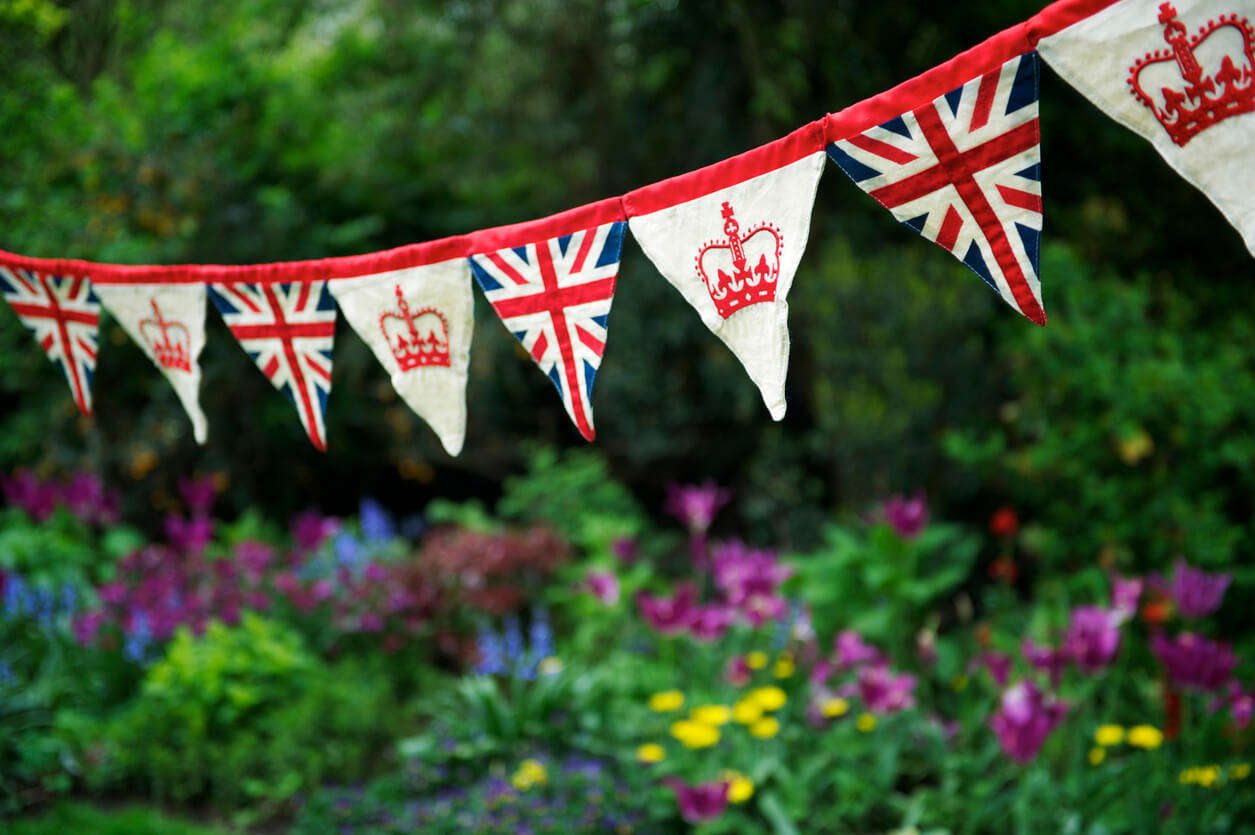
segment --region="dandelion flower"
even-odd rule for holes
[[[652,695],[649,700],[649,705],[650,709],[656,712],[672,712],[680,709],[684,703],[684,694],[678,690],[668,690],[659,692]]]
[[[745,775],[737,771],[729,770],[721,773],[721,779],[727,783],[727,800],[734,804],[744,803],[752,797],[754,790],[754,783]]]
[[[849,709],[849,704],[847,700],[839,697],[825,699],[820,705],[820,710],[822,715],[828,718],[834,718],[839,717],[847,713]]]
[[[692,749],[706,748],[714,745],[720,740],[720,732],[716,727],[704,723],[687,720],[681,720],[672,724],[670,731],[672,735],[686,747]]]
[[[1104,761],[1106,754],[1105,748],[1101,747],[1092,747],[1088,754],[1088,761],[1092,766],[1096,766],[1100,764]]]
[[[664,748],[660,745],[656,743],[647,743],[639,746],[636,753],[638,761],[645,763],[656,763],[665,759],[666,754]]]
[[[869,713],[861,713],[856,720],[856,728],[861,732],[868,733],[875,729],[877,722],[876,717]]]
[[[1244,780],[1251,774],[1251,767],[1250,763],[1238,763],[1230,766],[1228,773],[1230,780]]]
[[[763,709],[758,702],[752,699],[747,698],[739,700],[733,705],[732,712],[732,718],[735,722],[746,725],[750,725],[759,720],[763,714]]]
[[[1122,726],[1114,724],[1104,724],[1097,728],[1094,735],[1094,740],[1099,746],[1110,747],[1118,745],[1125,740],[1125,731]]]
[[[693,721],[714,726],[722,726],[732,719],[732,710],[726,706],[710,704],[698,706],[693,709],[690,717]]]
[[[778,679],[786,679],[792,677],[796,670],[795,664],[791,657],[783,654],[776,662],[773,669],[773,675]]]
[[[779,732],[780,724],[776,718],[772,717],[765,717],[750,725],[749,732],[754,736],[763,739],[774,737]]]
[[[766,653],[759,651],[752,651],[745,656],[746,665],[753,670],[760,669],[766,666],[768,659]]]
[[[512,784],[520,791],[526,791],[537,785],[544,785],[547,781],[547,770],[543,764],[534,759],[528,759],[523,761],[511,779]]]
[[[768,686],[753,690],[749,694],[749,698],[756,702],[763,710],[768,712],[778,710],[787,703],[787,695],[781,688],[773,686]]]
[[[1162,731],[1149,725],[1138,725],[1129,729],[1126,736],[1126,740],[1129,745],[1149,750],[1159,748],[1164,738]]]

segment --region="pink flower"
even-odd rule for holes
[[[1155,633],[1151,639],[1152,650],[1164,666],[1173,683],[1182,687],[1189,687],[1207,691],[1215,691],[1225,686],[1237,661],[1231,646],[1188,632],[1184,632],[1171,640],[1162,633]]]
[[[687,822],[694,824],[718,818],[726,810],[728,784],[723,781],[716,781],[690,786],[682,782],[679,778],[671,777],[664,782],[673,790],[681,814]]]
[[[691,583],[680,583],[671,597],[655,596],[646,592],[639,592],[636,596],[637,607],[643,619],[654,629],[665,635],[675,635],[685,630],[691,622],[695,606],[696,591]]]
[[[604,604],[608,606],[614,606],[618,604],[620,597],[620,585],[617,576],[611,572],[602,572],[590,572],[585,579],[585,585],[588,591]]]
[[[174,549],[189,554],[200,554],[212,539],[212,520],[202,515],[186,519],[172,513],[165,518],[164,528],[167,539]]]
[[[1082,606],[1073,611],[1070,625],[1064,639],[1064,649],[1081,669],[1088,673],[1094,673],[1110,664],[1118,650],[1121,638],[1118,626],[1121,618],[1116,611],[1094,606]]]
[[[738,687],[744,686],[751,680],[752,672],[744,657],[738,655],[729,659],[725,667],[724,676],[725,681],[733,686]]]
[[[73,620],[72,629],[76,641],[82,646],[86,647],[94,644],[97,635],[105,620],[105,613],[99,610],[87,611]]]
[[[101,586],[97,589],[97,593],[102,602],[111,605],[116,605],[120,604],[125,600],[127,592],[126,588],[121,582],[113,582]]]
[[[298,514],[291,519],[290,530],[295,544],[298,549],[304,551],[311,551],[317,548],[328,538],[336,533],[339,528],[339,522],[335,518],[325,517],[312,509]]]
[[[689,631],[697,639],[706,642],[711,642],[722,637],[735,620],[736,611],[724,605],[714,604],[699,606],[693,609],[689,625]]]
[[[1004,653],[994,652],[986,652],[977,657],[974,661],[975,665],[983,666],[987,669],[995,683],[1000,687],[1005,687],[1008,680],[1013,662],[1012,657]]]
[[[878,664],[860,669],[857,682],[859,696],[870,711],[878,713],[890,713],[913,707],[915,703],[913,693],[916,683],[916,677],[909,674],[893,675],[885,664]]]
[[[388,578],[389,574],[386,566],[377,562],[371,562],[366,565],[363,576],[366,581],[372,583],[384,583]]]
[[[834,641],[835,659],[836,665],[839,670],[843,670],[858,666],[865,663],[879,663],[882,658],[880,651],[864,641],[860,633],[852,629],[846,629],[839,633]]]
[[[620,537],[612,543],[611,550],[615,557],[625,564],[629,565],[636,561],[638,548],[636,540],[630,537]]]
[[[701,485],[669,485],[667,489],[666,510],[684,524],[690,531],[699,533],[708,530],[718,510],[728,502],[731,497],[730,491],[720,488],[710,480]]]
[[[60,497],[60,489],[51,482],[44,482],[28,470],[18,470],[10,477],[3,480],[3,490],[7,502],[20,508],[35,521],[40,522],[44,521],[54,513]]]
[[[268,567],[272,564],[275,555],[273,549],[267,544],[254,541],[244,541],[237,545],[235,551],[235,559],[243,567],[246,574],[255,581],[259,580]]]
[[[900,495],[892,496],[883,503],[881,511],[885,520],[901,538],[908,540],[916,538],[928,523],[929,514],[925,494],[921,490],[910,499]]]
[[[836,669],[830,661],[820,658],[812,667],[808,677],[810,684],[814,687],[823,687],[831,677],[836,673]]]
[[[385,625],[385,621],[382,615],[374,612],[366,612],[360,616],[360,629],[364,632],[376,633],[384,631]]]
[[[1068,711],[1067,705],[1043,694],[1032,681],[1025,680],[1013,685],[1002,694],[998,711],[990,718],[990,724],[1004,752],[1018,763],[1023,764],[1032,760],[1037,754],[1047,737],[1062,720]]]
[[[1136,614],[1139,601],[1144,588],[1144,581],[1140,578],[1124,578],[1117,574],[1111,580],[1111,606],[1120,616],[1121,621],[1128,620]]]
[[[713,549],[712,562],[716,585],[729,603],[736,608],[754,626],[783,617],[789,605],[779,593],[779,586],[793,573],[789,567],[780,562],[774,551],[751,549],[738,540],[718,545]]]
[[[179,478],[178,489],[188,508],[194,516],[207,516],[211,510],[217,491],[214,478],[211,476],[198,479]]]
[[[1198,618],[1213,614],[1219,607],[1232,578],[1228,573],[1209,574],[1201,570],[1192,568],[1182,559],[1178,559],[1175,564],[1173,577],[1170,583],[1157,573],[1151,576],[1151,584],[1174,601],[1177,610],[1183,617]]]
[[[1061,679],[1063,672],[1067,665],[1072,659],[1067,650],[1054,648],[1049,645],[1039,645],[1027,638],[1021,644],[1021,651],[1026,661],[1036,669],[1047,671],[1050,677],[1052,687],[1057,687]]]

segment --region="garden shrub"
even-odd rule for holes
[[[354,779],[363,775],[393,730],[390,718],[397,715],[387,682],[350,663],[328,668],[306,649],[297,632],[247,612],[235,628],[214,621],[200,638],[180,627],[164,656],[151,667],[135,700],[101,727],[104,751],[92,755],[98,762],[88,778],[98,786],[138,786],[158,797],[181,801],[204,799],[225,807],[259,803],[274,811],[298,792],[326,779]]]

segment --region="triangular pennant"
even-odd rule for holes
[[[828,154],[857,185],[888,209],[903,224],[951,252],[1027,318],[1041,325],[1045,324],[1038,273],[1042,210],[1036,54],[1031,53],[1013,58],[1001,66],[887,122],[828,145]]]
[[[773,419],[782,420],[786,409],[785,392],[789,347],[787,295],[806,246],[815,194],[825,161],[818,140],[812,153],[799,153],[779,166],[703,195],[639,214],[629,210],[629,225],[640,246],[661,273],[698,312],[704,324],[732,350],[758,388]],[[635,201],[650,207],[666,193]],[[793,145],[777,145],[772,154],[787,153]]]
[[[610,314],[626,223],[615,221],[538,241],[471,256],[470,265],[474,277],[502,321],[557,389],[567,412],[585,439],[591,441],[595,435],[591,400],[593,385],[605,348]]]
[[[97,335],[100,315],[100,303],[93,291],[91,283],[85,276],[60,276],[0,264],[0,292],[52,361],[60,367],[67,380],[77,407],[85,415],[92,415],[92,398],[91,387],[98,349]]]
[[[206,287],[199,282],[174,284],[96,284],[95,291],[104,306],[169,381],[192,422],[195,440],[203,445],[207,437],[207,420],[199,402],[201,375],[199,358],[205,342]]]
[[[448,454],[456,456],[463,446],[466,423],[466,384],[473,324],[473,304],[467,259],[461,258],[384,273],[329,281],[329,289],[348,321],[389,373],[393,386],[409,407],[432,427]]]
[[[226,324],[241,345],[275,387],[288,396],[296,408],[302,424],[315,448],[326,450],[325,410],[331,387],[332,355],[335,327],[336,307],[324,280],[285,283],[222,283],[209,285],[210,296]]]
[[[1111,118],[1150,141],[1172,168],[1206,195],[1242,235],[1249,251],[1255,256],[1255,20],[1249,0],[1176,0],[1172,3],[1124,0],[1109,4],[1050,35],[1041,38],[1037,47],[1048,65]]]

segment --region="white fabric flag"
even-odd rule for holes
[[[473,307],[469,265],[465,256],[446,261],[360,277],[330,280],[329,289],[347,320],[389,373],[394,387],[405,403],[435,431],[446,451],[455,457],[463,447],[466,423],[466,389],[473,322]]]
[[[1255,29],[1244,13],[1251,11],[1250,0],[1181,0],[1163,4],[1156,0],[1120,0],[1105,9],[1039,41],[1038,50],[1043,59],[1070,84],[1117,121],[1149,140],[1178,173],[1206,194],[1242,235],[1250,251],[1255,256]]]
[[[654,265],[697,311],[705,325],[732,350],[758,388],[773,419],[781,420],[786,412],[785,388],[789,351],[787,296],[807,241],[817,185],[824,168],[825,156],[820,139],[817,150],[773,169],[690,200],[648,212],[632,213],[632,194],[628,198],[630,230]]]
[[[206,286],[198,282],[172,284],[147,283],[137,284],[96,283],[93,288],[102,305],[118,322],[169,381],[191,420],[196,441],[203,445],[207,438],[208,422],[199,402],[201,375],[199,357],[205,344]]]

